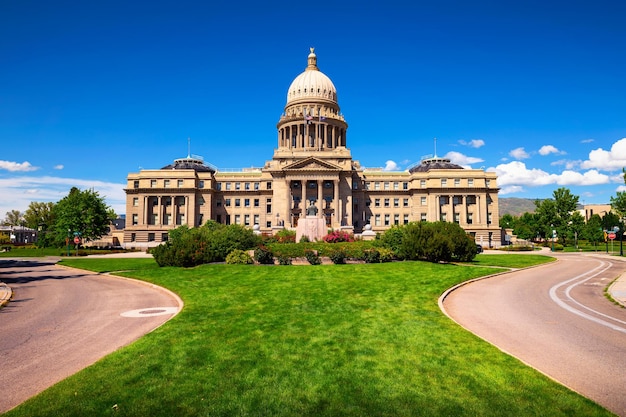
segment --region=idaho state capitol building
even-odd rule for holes
[[[167,240],[168,231],[182,225],[198,227],[210,220],[225,224],[240,224],[270,235],[283,228],[296,229],[299,220],[311,215],[324,220],[328,229],[341,229],[359,234],[363,232],[382,232],[392,226],[417,221],[455,221],[481,244],[488,246],[500,241],[496,174],[479,169],[466,169],[443,158],[428,158],[403,171],[393,172],[365,168],[352,158],[347,139],[348,124],[340,111],[335,84],[317,67],[317,58],[312,48],[306,69],[293,80],[287,92],[287,101],[277,126],[277,145],[272,158],[261,168],[244,169],[237,172],[221,172],[198,157],[181,158],[160,169],[145,169],[127,176],[126,227],[124,233],[124,244],[128,247],[150,247]]]

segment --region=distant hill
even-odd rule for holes
[[[520,198],[510,197],[512,198],[500,198],[498,199],[499,203],[499,216],[501,217],[506,214],[509,214],[518,217],[527,212],[532,214],[536,208],[535,203],[536,199]]]

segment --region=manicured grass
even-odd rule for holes
[[[549,256],[534,254],[513,254],[509,255],[501,254],[478,254],[475,258],[472,264],[483,266],[496,266],[506,268],[522,268],[555,261],[555,258]]]
[[[611,415],[600,407],[529,368],[457,326],[440,312],[436,301],[442,292],[456,283],[495,272],[493,267],[406,263],[295,266],[207,265],[191,269],[151,268],[137,264],[137,271],[123,273],[172,289],[182,297],[186,306],[178,316],[147,336],[60,383],[12,411],[6,416],[231,416],[534,416]],[[90,259],[65,261],[69,265],[92,263]],[[497,255],[525,258],[530,255]],[[131,264],[123,264],[121,269],[131,269]],[[99,264],[97,269],[111,269]]]

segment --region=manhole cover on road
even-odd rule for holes
[[[137,309],[121,313],[121,316],[126,317],[136,318],[141,317],[150,317],[157,316],[161,315],[174,314],[178,312],[178,307],[153,307],[151,308]]]

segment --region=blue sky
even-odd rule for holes
[[[189,137],[192,151],[220,169],[259,167],[271,158],[277,143],[276,125],[286,102],[287,87],[305,69],[309,47],[315,47],[319,67],[336,85],[340,107],[349,125],[347,140],[353,157],[365,167],[403,169],[435,151],[456,163],[497,172],[502,197],[547,198],[559,187],[567,187],[585,203],[605,203],[623,187],[622,168],[626,166],[626,43],[626,2],[620,1],[434,2],[239,2],[62,2],[6,1],[0,2],[0,219],[8,210],[25,210],[31,201],[59,201],[73,186],[96,189],[118,213],[124,213],[126,175],[144,168],[160,168],[187,154]]]

